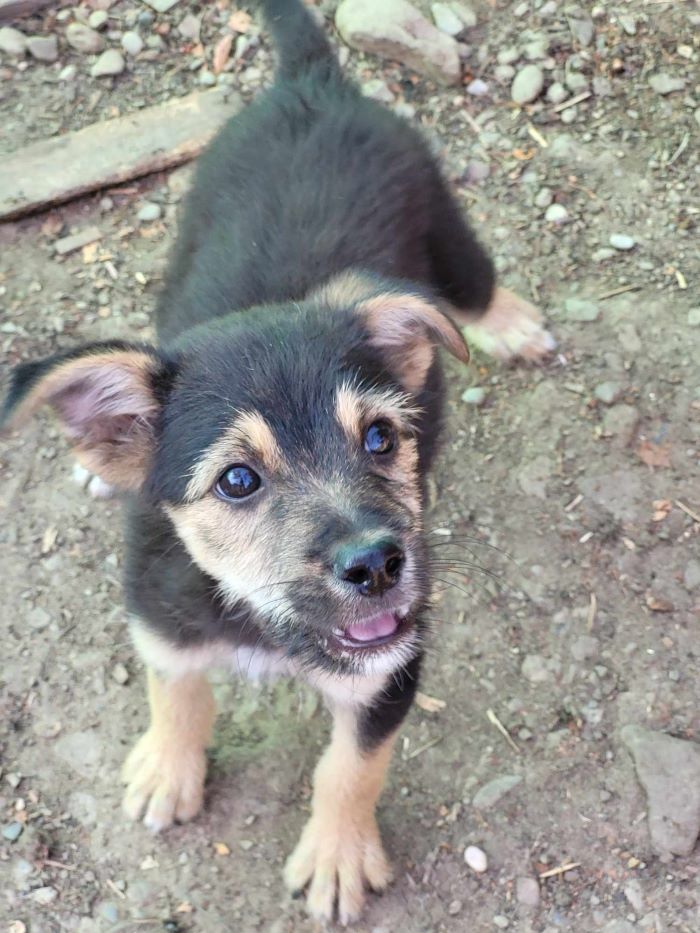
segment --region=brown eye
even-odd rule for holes
[[[370,425],[366,431],[364,441],[365,450],[374,455],[383,455],[389,453],[394,449],[396,442],[396,435],[392,426],[387,421],[379,420]]]
[[[230,467],[224,472],[216,483],[215,490],[220,497],[226,500],[235,500],[247,497],[259,489],[261,485],[260,476],[253,470],[245,465],[238,464]]]

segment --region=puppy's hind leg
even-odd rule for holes
[[[536,307],[507,289],[496,286],[492,262],[468,226],[451,194],[443,185],[439,184],[433,203],[433,213],[429,244],[434,279],[440,293],[452,306],[450,313],[457,324],[462,327],[468,342],[491,356],[504,360],[520,358],[536,362],[547,356],[557,344],[546,328],[542,314]]]
[[[189,673],[176,677],[164,677],[148,668],[148,689],[151,718],[150,727],[137,743],[125,762],[123,776],[127,788],[124,800],[124,810],[129,817],[136,820],[142,817],[146,826],[156,832],[166,828],[175,821],[184,822],[194,817],[202,808],[206,767],[205,749],[210,740],[215,716],[215,706],[211,688],[203,673]]]

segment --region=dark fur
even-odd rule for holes
[[[157,503],[181,501],[191,467],[226,427],[233,409],[255,408],[268,420],[290,460],[319,473],[338,470],[357,491],[370,526],[379,507],[388,526],[401,529],[400,494],[378,481],[361,487],[367,468],[361,457],[348,458],[347,441],[326,405],[343,374],[358,376],[367,384],[401,388],[380,352],[370,347],[363,323],[350,309],[329,312],[306,300],[310,292],[344,270],[361,269],[375,277],[378,289],[428,290],[462,308],[484,311],[493,290],[493,267],[466,224],[421,136],[412,127],[364,96],[342,76],[325,38],[298,0],[268,0],[262,4],[276,39],[280,60],[275,84],[228,124],[200,160],[157,311],[160,367],[153,378],[153,391],[163,404],[153,465],[142,495],[129,505],[126,590],[129,606],[161,635],[182,648],[219,638],[239,644],[266,642],[245,604],[226,608],[217,594],[216,582],[195,567]],[[419,659],[397,673],[390,691],[359,721],[364,745],[371,748],[396,727],[410,705],[417,682]],[[441,415],[442,379],[436,362],[417,401],[426,413],[417,427],[422,471],[432,462]],[[10,411],[63,354],[52,361],[20,367],[7,405]],[[330,511],[318,525],[319,554],[343,532],[343,516]],[[309,588],[295,595],[307,611],[311,628],[323,626],[325,607]],[[287,650],[303,656],[310,646],[287,633]],[[420,584],[427,597],[427,579]]]

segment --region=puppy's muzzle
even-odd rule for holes
[[[334,561],[334,572],[337,578],[350,586],[357,593],[364,596],[375,597],[381,596],[396,585],[400,580],[405,561],[405,553],[395,538],[387,536],[373,542],[348,542],[339,548]]]

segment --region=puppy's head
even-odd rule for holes
[[[412,655],[419,637],[418,615],[427,597],[425,555],[422,541],[421,400],[438,342],[464,361],[469,357],[463,339],[449,319],[424,296],[394,288],[382,290],[351,277],[328,285],[303,303],[238,312],[191,331],[167,355],[155,348],[117,343],[96,345],[17,369],[5,414],[13,424],[46,402],[55,409],[81,462],[116,487],[140,493],[164,508],[194,561],[218,582],[226,599],[250,603],[266,636],[303,664],[348,672],[373,673],[392,669]]]

